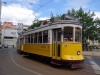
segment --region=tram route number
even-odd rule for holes
[[[47,46],[41,46],[41,48],[50,48]]]

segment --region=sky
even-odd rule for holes
[[[42,20],[50,18],[51,13],[55,14],[54,15],[58,14],[62,14],[67,13],[67,11],[72,9],[73,7],[76,11],[77,10],[81,7],[85,10],[84,11],[88,12],[90,10],[92,13],[94,10],[95,14],[95,19],[96,17],[100,18],[100,0],[1,0],[2,2],[1,18],[2,23],[3,22],[7,21],[5,22],[13,22],[13,24],[17,25],[17,23],[22,23],[26,25],[31,25],[35,18],[36,19]],[[6,5],[5,3],[6,1]]]

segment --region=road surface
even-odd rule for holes
[[[37,60],[33,58],[31,58],[27,56],[20,55],[17,53],[15,48],[2,48],[4,49],[0,50],[0,75],[96,75],[97,73],[94,68],[93,67],[91,62],[89,61],[94,60],[94,62],[96,62],[100,63],[100,62],[96,60],[99,59],[100,59],[100,58],[92,57],[85,57],[85,63],[83,68],[76,69],[72,70],[67,67],[52,67],[49,63],[45,63]],[[100,65],[100,64],[96,65],[99,67]],[[100,68],[96,69],[97,70],[99,71],[99,69]],[[98,75],[99,75],[99,73],[98,71]]]

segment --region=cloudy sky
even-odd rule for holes
[[[98,0],[2,0],[2,12],[1,16],[2,20],[1,18],[2,22],[8,21],[6,22],[13,22],[14,24],[21,23],[29,25],[31,25],[35,18],[38,19],[45,19],[50,17],[51,11],[54,15],[58,14],[61,14],[66,13],[68,9],[72,9],[73,8],[77,10],[78,9],[81,7],[85,10],[83,11],[94,11],[96,15],[96,17],[99,17],[100,19],[100,1]],[[6,3],[6,4],[4,3],[5,1]]]

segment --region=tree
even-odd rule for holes
[[[67,15],[70,15],[71,17],[71,12],[72,11],[68,10]]]
[[[83,29],[82,31],[83,37],[82,36],[83,40],[85,40],[89,38],[91,40],[95,39],[94,38],[94,33],[96,30],[96,26],[94,24],[94,18],[93,17],[95,16],[94,12],[89,12],[91,11],[87,12],[83,12],[85,11],[82,9],[82,7],[78,10],[73,10],[75,9],[69,10],[68,11],[67,15],[75,17],[80,19],[80,24],[81,22]],[[95,36],[98,36],[96,33]]]
[[[52,19],[54,16],[52,12],[51,13],[50,17],[51,16]]]
[[[40,26],[40,22],[38,21],[37,23],[33,23],[28,29],[33,29],[35,27],[39,27]]]
[[[100,19],[98,18],[96,18],[94,22],[95,24],[94,23],[95,29],[95,33],[93,34],[97,35],[99,35],[94,38],[97,40],[99,40],[99,44],[100,42]]]

